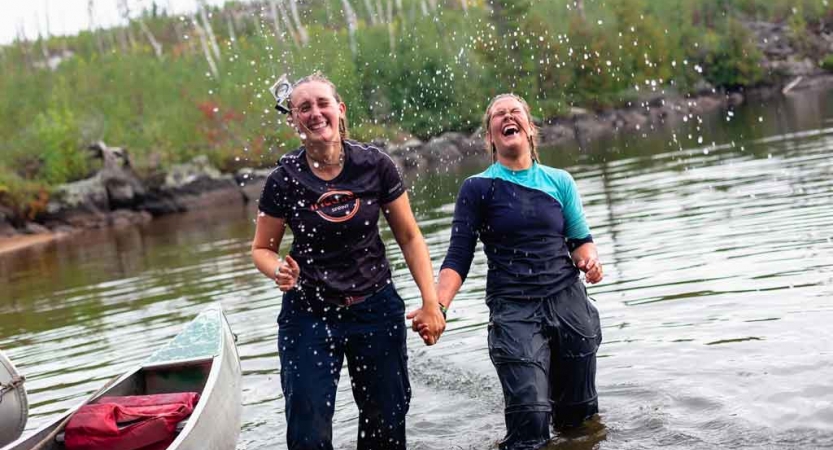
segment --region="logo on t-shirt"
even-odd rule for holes
[[[360,208],[361,201],[353,192],[344,190],[334,190],[327,192],[320,196],[316,202],[310,206],[310,209],[315,212],[324,219],[331,222],[343,222],[348,220],[355,216]]]

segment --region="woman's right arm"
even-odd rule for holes
[[[461,187],[455,206],[451,237],[447,253],[438,276],[437,293],[438,301],[444,308],[448,308],[461,287],[468,273],[474,256],[474,252],[479,235],[479,231],[483,218],[481,212],[481,200],[482,196],[477,185],[480,181],[470,179],[465,181]]]
[[[279,256],[278,251],[285,232],[286,224],[285,219],[272,217],[265,214],[259,214],[256,223],[255,237],[252,243],[251,253],[254,264],[259,271],[269,278],[275,280],[282,292],[288,290],[295,286],[299,272],[297,264],[288,254],[283,262]]]
[[[450,268],[445,268],[440,271],[437,289],[437,293],[438,301],[444,308],[448,308],[464,282],[459,273],[455,270]]]

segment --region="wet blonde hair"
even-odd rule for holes
[[[333,96],[338,103],[342,103],[342,99],[338,93],[336,87],[333,82],[320,72],[317,71],[312,74],[301,78],[294,83],[292,89],[293,92],[299,86],[306,83],[315,82],[320,82],[328,85],[331,89]],[[338,128],[341,139],[349,139],[349,132],[346,117],[342,115],[340,116]],[[287,105],[290,110],[293,110],[292,99],[292,94],[290,94]]]
[[[483,117],[483,129],[486,130],[486,136],[490,134],[489,126],[492,116],[492,108],[497,101],[509,98],[517,100],[522,105],[530,129],[526,130],[530,146],[531,157],[535,161],[539,161],[539,156],[537,151],[538,137],[538,131],[532,119],[530,107],[524,99],[517,95],[509,93],[504,93],[494,97],[489,104]],[[485,143],[486,150],[491,154],[492,162],[497,162],[497,151],[495,145],[486,138]]]

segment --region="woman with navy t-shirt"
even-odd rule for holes
[[[559,428],[579,425],[598,411],[595,383],[596,354],[601,338],[598,312],[588,299],[579,271],[585,272],[587,282],[598,283],[603,276],[595,245],[586,222],[575,182],[567,172],[539,164],[535,144],[536,132],[527,103],[517,95],[505,94],[496,97],[488,107],[484,119],[487,146],[492,154],[493,164],[484,172],[467,179],[463,184],[456,202],[450,246],[439,275],[438,300],[447,308],[465,280],[471,264],[477,240],[482,240],[488,264],[486,298],[490,311],[488,334],[489,353],[503,388],[507,433],[499,448],[513,450],[542,448],[550,438],[549,424]],[[424,339],[431,333],[426,326]]]
[[[259,203],[260,212],[251,254],[258,270],[273,280],[284,293],[279,319],[278,346],[281,365],[281,382],[286,408],[288,449],[332,449],[332,420],[340,371],[346,356],[354,398],[359,408],[358,450],[406,449],[405,420],[411,393],[408,381],[404,305],[391,280],[391,270],[378,229],[379,212],[383,211],[423,298],[422,307],[408,315],[427,329],[423,334],[427,344],[433,344],[446,325],[436,297],[429,254],[410,207],[405,186],[392,160],[378,148],[347,140],[346,109],[333,84],[319,73],[303,78],[294,84],[288,101],[289,120],[304,142],[302,147],[283,156],[266,181]],[[287,226],[292,230],[293,240],[289,253],[282,260],[277,254]]]

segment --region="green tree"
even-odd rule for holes
[[[729,18],[721,35],[708,41],[704,60],[705,64],[705,77],[712,85],[734,88],[754,85],[762,79],[763,73],[759,63],[763,56],[753,41],[753,36],[739,21],[733,18]]]

